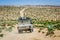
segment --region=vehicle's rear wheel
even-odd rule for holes
[[[28,30],[31,32],[33,32],[33,29]]]

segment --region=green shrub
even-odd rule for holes
[[[2,32],[2,28],[0,28],[0,34]]]
[[[46,25],[46,26],[48,30],[48,32],[51,32],[53,29],[53,24],[49,23],[47,24]]]
[[[3,34],[0,34],[0,37],[3,37]]]
[[[6,32],[7,31],[11,32],[13,27],[8,27],[10,28],[6,28]]]
[[[55,28],[59,30],[60,30],[60,23],[56,25]]]

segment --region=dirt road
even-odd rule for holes
[[[17,32],[17,28],[15,27],[12,32],[3,32],[5,33],[4,38],[3,36],[0,40],[60,40],[60,37],[49,37],[44,35],[47,33],[42,33],[42,31],[46,32],[46,29],[42,30],[39,34],[38,31],[38,29],[36,28],[33,29],[35,30],[31,33],[27,32],[19,33]],[[59,31],[55,31],[56,34],[59,35],[60,35],[60,29]]]
[[[12,32],[9,32],[5,33],[4,37],[0,39],[1,40],[29,40],[38,39],[38,37],[39,35],[38,36],[39,32],[38,34],[37,29],[34,29],[34,32],[31,33],[27,32],[19,33],[17,32],[17,28],[14,28]]]

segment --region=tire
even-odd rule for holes
[[[31,32],[33,32],[33,29],[28,30]]]
[[[18,33],[21,33],[23,31],[19,30],[18,29]]]

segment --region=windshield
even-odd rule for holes
[[[19,24],[30,24],[30,20],[21,20],[20,19]]]

